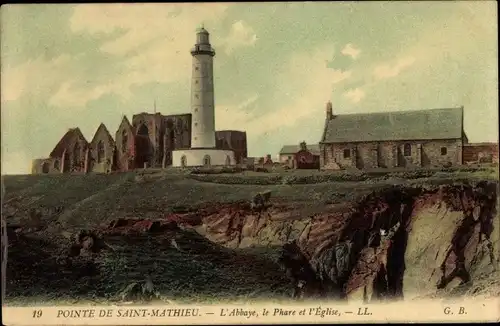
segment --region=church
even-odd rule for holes
[[[245,131],[229,130],[215,131],[215,113],[213,71],[213,59],[215,52],[209,43],[209,34],[202,26],[197,33],[197,41],[191,52],[193,59],[192,69],[191,112],[177,115],[163,115],[157,112],[151,113],[142,112],[133,116],[131,121],[124,115],[114,138],[102,122],[90,142],[83,136],[79,128],[70,128],[56,145],[47,158],[35,159],[32,163],[32,174],[50,173],[93,172],[108,173],[114,171],[128,171],[140,168],[156,168],[198,166],[234,165],[242,163],[247,156],[247,139]]]

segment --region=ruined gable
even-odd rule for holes
[[[123,171],[127,171],[134,168],[135,152],[134,130],[132,126],[126,116],[123,117],[122,121],[117,131],[115,136],[116,158],[116,166],[119,170]]]
[[[53,159],[58,159],[61,165],[60,169],[64,172],[85,172],[85,154],[89,144],[81,132],[79,128],[70,128],[61,139],[52,151],[49,157]]]
[[[89,164],[88,169],[89,171],[100,172],[107,172],[111,171],[114,164],[115,158],[115,142],[104,124],[101,123],[96,132],[90,144],[88,155]]]

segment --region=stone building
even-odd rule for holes
[[[463,164],[498,164],[499,150],[498,143],[471,143],[467,144],[464,144],[463,151]]]
[[[362,169],[404,167],[408,168],[417,167],[436,167],[462,165],[462,145],[468,142],[463,127],[463,107],[458,108],[409,111],[334,115],[330,101],[326,109],[326,119],[322,137],[320,143],[320,166],[324,169],[347,169],[351,168]]]
[[[32,160],[32,174],[80,172],[82,173],[93,172],[107,173],[113,171],[125,171],[147,167],[161,168],[172,166],[172,151],[182,149],[189,149],[191,145],[191,114],[165,115],[158,113],[147,113],[143,112],[132,116],[132,123],[124,115],[113,140],[113,138],[104,124],[100,124],[90,143],[85,138],[79,128],[73,128],[68,130],[55,147],[47,158]],[[230,130],[216,131],[217,149],[234,151],[237,162],[242,162],[247,156],[247,147],[246,132]]]
[[[73,128],[68,130],[50,153],[48,158],[36,159],[32,162],[32,174],[49,173],[85,172],[85,166],[86,162],[85,158],[85,154],[89,146],[89,144],[81,132],[79,128]]]
[[[284,145],[281,149],[278,155],[278,159],[279,163],[287,163],[293,160],[295,156],[298,152],[302,150],[302,144],[299,144],[295,145]],[[313,156],[317,156],[319,160],[319,157],[320,153],[319,144],[309,144],[311,145],[306,145],[307,151],[311,153]]]
[[[242,131],[230,130],[215,131],[216,140],[216,144],[217,148],[225,150],[230,150],[234,152],[235,162],[237,164],[243,164],[243,160],[247,157],[247,141],[246,132]]]

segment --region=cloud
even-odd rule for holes
[[[225,39],[223,45],[227,54],[231,54],[234,50],[241,47],[252,46],[255,44],[258,38],[254,31],[252,27],[248,26],[244,21],[240,20],[232,24],[229,34]]]
[[[365,93],[362,89],[358,88],[354,88],[356,89],[352,89],[344,93],[344,96],[349,99],[352,103],[358,103],[362,99],[365,97]]]
[[[398,60],[396,64],[391,66],[392,65],[387,64],[376,66],[374,70],[374,74],[377,79],[382,79],[394,77],[398,75],[405,69],[411,66],[415,63],[415,58],[410,56]]]
[[[247,109],[257,101],[256,97],[246,100],[244,105],[235,105],[225,111],[224,124],[228,126],[238,126],[238,129],[246,130],[250,137],[257,137],[277,129],[289,127],[306,118],[316,115],[322,115],[325,103],[330,99],[334,86],[348,79],[351,75],[351,71],[338,70],[327,68],[327,63],[332,57],[334,52],[332,46],[327,45],[319,47],[310,52],[304,52],[293,54],[281,68],[277,68],[275,78],[275,84],[280,85],[265,98],[258,98],[258,104],[264,113],[257,115],[248,113]],[[217,120],[221,119],[220,115],[217,115]]]
[[[70,28],[75,33],[86,33],[93,36],[110,35],[114,33],[119,33],[117,37],[106,42],[100,47],[100,52],[116,58],[120,63],[122,71],[114,76],[108,76],[108,80],[92,86],[83,85],[71,80],[66,80],[57,93],[51,99],[51,104],[63,107],[68,105],[83,106],[88,102],[108,93],[114,93],[126,98],[130,97],[130,87],[143,85],[150,82],[166,83],[187,81],[190,77],[191,59],[189,51],[196,41],[195,30],[202,23],[209,27],[224,17],[229,4],[221,3],[191,4],[91,4],[77,5],[70,19]],[[220,39],[211,39],[212,43],[217,44]],[[237,26],[235,31],[241,33]]]
[[[216,130],[244,129],[243,126],[248,123],[248,121],[254,118],[254,115],[248,112],[248,109],[253,107],[259,98],[259,95],[255,94],[235,105],[227,104],[216,104],[215,110],[216,118]]]
[[[353,44],[349,43],[345,45],[346,46],[342,49],[341,53],[346,56],[350,56],[351,58],[355,60],[359,55],[361,52],[361,50],[354,47]]]
[[[62,55],[52,60],[47,61],[39,57],[35,60],[31,60],[15,66],[10,66],[6,64],[2,67],[1,76],[1,83],[2,87],[1,94],[1,102],[15,101],[25,94],[30,93],[34,95],[42,95],[48,91],[53,87],[58,85],[64,76],[65,68],[70,61],[70,56],[66,55]]]

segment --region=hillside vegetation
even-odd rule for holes
[[[421,287],[415,277],[421,273],[436,273],[438,266],[422,266],[424,257],[440,254],[441,259],[455,236],[462,224],[462,208],[449,208],[444,216],[439,212],[440,202],[453,206],[453,199],[464,189],[483,189],[481,183],[497,184],[498,173],[496,169],[464,169],[460,170],[354,173],[307,171],[257,172],[152,170],[108,174],[3,176],[6,194],[1,205],[11,230],[9,254],[7,296],[11,304],[58,300],[71,300],[99,302],[118,300],[120,292],[130,284],[142,283],[147,275],[151,278],[162,300],[182,302],[202,301],[275,299],[289,298],[293,287],[277,262],[283,244],[300,239],[303,253],[334,244],[346,237],[360,236],[356,254],[366,254],[367,235],[379,232],[386,218],[401,209],[392,207],[391,201],[415,205],[415,216],[404,216],[409,220],[421,221],[417,229],[404,231],[413,239],[423,239],[419,229],[432,235],[426,241],[434,246],[421,246],[417,240],[413,240],[406,254],[411,264],[405,277],[408,286],[417,289]],[[473,277],[483,274],[491,278],[485,251],[477,243],[468,247],[474,270]],[[105,244],[98,248],[84,241],[83,245],[93,249],[85,253],[71,253],[75,245],[74,234],[83,229],[97,234],[96,240]],[[271,190],[271,207],[260,213],[250,210],[249,202],[255,194]],[[434,227],[435,233],[428,233],[438,215],[446,221],[446,231]],[[485,210],[484,219],[497,228],[498,216]],[[153,221],[176,225],[154,231]],[[349,286],[354,289],[361,284],[353,278]],[[472,206],[479,203],[474,194],[469,200]],[[446,289],[450,293],[460,293],[460,288]],[[384,214],[375,214],[381,207],[388,209]],[[358,267],[351,265],[352,272],[356,273]],[[426,285],[429,293],[434,293],[433,288]],[[482,289],[473,290],[481,294]]]

